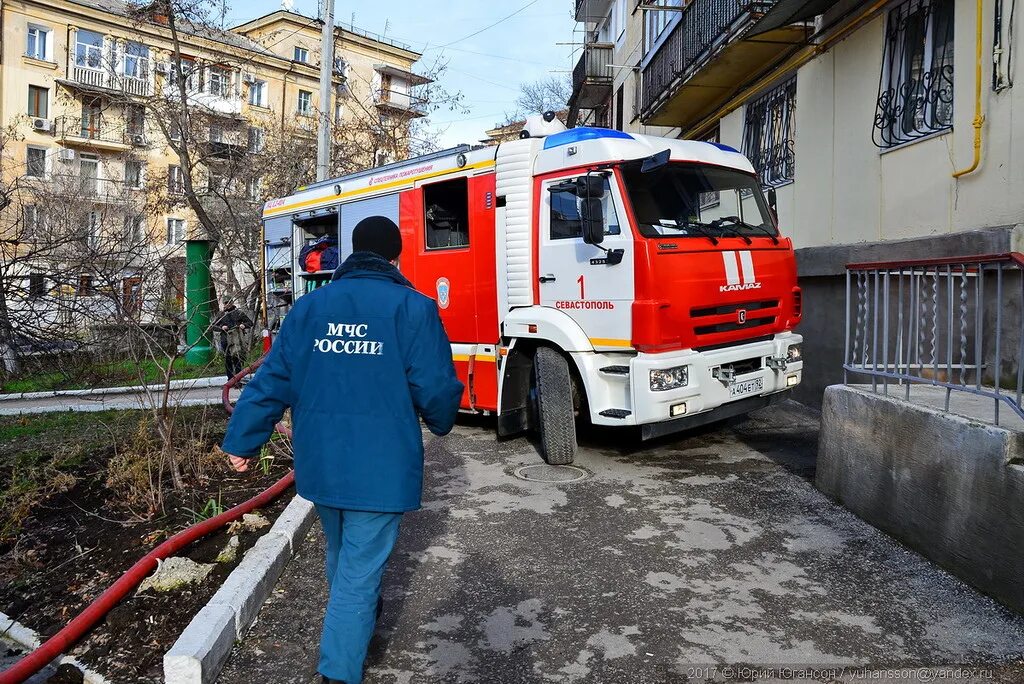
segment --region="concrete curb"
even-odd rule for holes
[[[0,636],[26,649],[35,649],[40,645],[41,641],[37,633],[0,612]],[[78,660],[70,656],[60,656],[51,662],[51,666],[66,664],[72,665],[82,671],[85,684],[111,684],[106,678],[88,668]]]
[[[4,416],[68,412],[98,412],[110,410],[144,410],[148,407],[127,401],[106,403],[102,402],[94,404],[75,404],[35,407],[29,406],[12,408],[0,406],[0,416]],[[175,407],[200,406],[207,406],[222,405],[222,398],[219,396],[200,399],[185,399],[173,402]]]
[[[71,397],[95,395],[140,393],[147,390],[158,391],[164,388],[164,384],[154,384],[150,385],[127,386],[73,390],[62,390],[0,394],[0,401],[25,400],[50,398],[67,396]],[[213,377],[177,380],[171,380],[170,385],[171,390],[201,388],[223,385],[225,381],[222,376]]]
[[[216,680],[236,640],[241,638],[255,619],[263,603],[269,595],[295,549],[301,544],[314,521],[315,509],[312,503],[296,495],[278,518],[268,533],[257,541],[207,604],[195,616],[163,659],[165,684],[210,684]]]

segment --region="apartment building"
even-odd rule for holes
[[[169,17],[115,0],[17,0],[0,3],[0,21],[4,36],[0,57],[0,124],[17,131],[4,145],[4,183],[49,193],[64,185],[81,195],[97,224],[117,214],[151,245],[176,253],[187,237],[203,237],[187,204],[174,199],[183,192],[182,167],[169,141],[182,133],[168,128],[160,116],[162,108],[174,105],[179,81],[184,81],[188,107],[202,132],[204,166],[191,181],[196,188],[220,188],[219,161],[264,153],[268,133],[313,136],[320,110],[328,112],[339,125],[369,113],[406,120],[421,116],[412,90],[426,81],[412,70],[420,55],[403,44],[350,27],[336,27],[332,101],[319,102],[320,26],[317,20],[281,10],[224,31],[178,21],[181,73],[177,72]],[[58,286],[75,289],[78,275],[44,272],[25,274],[32,293],[40,296]],[[20,207],[13,204],[3,211],[22,211],[26,226],[45,221],[47,207],[33,204],[30,192]],[[232,191],[257,209],[262,200],[261,179],[253,176]],[[126,294],[140,278],[128,268],[124,274]],[[161,179],[162,197],[152,198],[153,179]],[[253,221],[252,236],[259,235],[258,221]]]
[[[738,0],[620,0],[631,25],[640,25],[641,51],[633,57],[615,50],[614,31],[600,34],[585,46],[578,77],[580,109],[593,106],[599,122],[628,130],[657,127],[683,138],[717,140],[743,151],[752,161],[765,187],[776,189],[780,227],[796,244],[805,299],[804,334],[809,341],[801,396],[814,403],[824,385],[841,380],[843,333],[835,318],[845,299],[845,263],[1002,252],[1018,249],[1024,214],[1024,129],[1012,123],[1024,110],[1024,92],[1012,85],[1023,60],[1014,43],[1024,27],[1020,12],[1007,0],[770,0],[753,4]],[[616,0],[577,0],[578,20],[615,25]],[[637,76],[632,84],[615,71],[620,64]],[[636,105],[617,114],[619,101]],[[626,82],[626,92],[619,98],[618,80]]]

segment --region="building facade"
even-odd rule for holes
[[[310,147],[322,109],[342,128],[361,117],[410,119],[419,115],[412,89],[426,80],[411,71],[420,55],[404,45],[349,27],[336,28],[332,100],[322,106],[319,94],[320,22],[282,10],[226,30],[195,26],[180,18],[174,25],[156,9],[143,9],[114,0],[16,0],[0,4],[4,38],[0,55],[0,124],[7,132],[3,142],[3,188],[18,188],[19,201],[7,197],[8,231],[17,226],[14,240],[26,244],[42,234],[42,226],[54,219],[53,196],[74,194],[84,215],[71,221],[90,224],[85,239],[95,246],[113,226],[126,228],[118,237],[163,251],[169,280],[182,280],[182,242],[189,237],[202,237],[195,213],[184,200],[183,164],[173,143],[181,140],[180,120],[188,121],[195,146],[189,153],[193,194],[208,193],[246,206],[255,219],[244,226],[256,255],[259,208],[267,193],[259,169],[274,168],[266,142],[276,134],[286,146],[290,136],[305,137]],[[95,290],[85,273],[57,272],[58,266],[26,263],[25,296],[42,298],[55,291],[86,298]],[[144,275],[133,272],[132,259],[125,258],[120,283],[126,302],[139,297],[137,284]],[[164,116],[166,111],[189,110],[186,119]],[[313,160],[308,158],[296,178],[313,171]],[[240,168],[250,169],[245,177],[225,178]],[[264,164],[241,162],[264,155]]]
[[[642,48],[632,65],[639,78],[632,86],[639,125],[664,127],[672,136],[720,141],[743,151],[752,161],[765,187],[776,189],[780,226],[796,245],[806,304],[802,332],[809,341],[802,398],[815,404],[824,385],[841,380],[843,333],[830,317],[843,307],[845,263],[1002,252],[1017,248],[1024,210],[1024,129],[1013,123],[1024,107],[1024,92],[1012,82],[1022,63],[1014,42],[1024,28],[1020,14],[1005,0],[805,0],[751,4],[732,0],[660,0],[627,3],[641,29]],[[600,121],[618,128],[619,117],[605,117]],[[578,0],[581,4],[614,5],[598,0]]]

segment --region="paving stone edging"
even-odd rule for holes
[[[27,649],[35,649],[42,643],[36,632],[14,620],[0,611],[0,634],[9,641]],[[88,668],[74,657],[63,655],[52,661],[51,665],[69,664],[79,669],[83,674],[83,684],[111,684],[106,678]]]
[[[165,684],[211,684],[216,680],[236,640],[241,638],[255,619],[263,603],[269,595],[292,555],[305,538],[315,518],[315,509],[312,503],[296,495],[280,515],[268,533],[257,541],[211,599],[196,615],[163,658]]]
[[[0,402],[6,401],[39,399],[68,396],[108,395],[139,393],[146,390],[157,391],[164,389],[164,384],[159,384],[82,389],[74,390],[59,390],[0,394]],[[218,376],[204,378],[171,380],[169,388],[173,390],[211,387],[224,384],[224,377]]]

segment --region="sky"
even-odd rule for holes
[[[405,43],[424,54],[418,69],[422,71],[439,58],[447,61],[448,67],[441,79],[444,89],[462,93],[468,113],[439,110],[431,115],[430,122],[438,132],[441,146],[448,147],[465,142],[474,143],[485,137],[484,132],[503,120],[506,112],[513,112],[520,85],[555,75],[566,77],[575,62],[572,44],[574,37],[573,0],[488,0],[484,2],[469,0],[335,0],[335,16],[337,21],[380,34]],[[233,0],[226,18],[228,27],[282,8],[280,0]],[[317,0],[294,0],[294,11],[314,17],[319,11]]]

